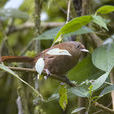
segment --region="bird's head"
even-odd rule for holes
[[[77,47],[74,47],[80,51],[80,52],[84,52],[88,53],[89,52],[82,43],[78,42],[75,42],[75,46]]]

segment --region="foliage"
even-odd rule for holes
[[[104,96],[104,95],[109,93],[114,90],[114,85],[109,85],[111,86],[108,86],[105,88],[103,90],[100,94],[100,97]]]
[[[93,22],[97,24],[101,27],[106,28],[104,29],[108,30],[106,23],[106,20],[104,19],[100,16],[93,15],[92,18],[93,16]]]
[[[34,38],[33,33],[34,29],[32,30],[27,28],[20,30],[22,26],[17,26],[20,22],[25,25],[27,24],[23,22],[32,21],[30,16],[34,14],[33,5],[30,4],[34,4],[32,0],[28,0],[31,2],[24,1],[24,2],[20,9],[8,9],[0,8],[0,17],[1,23],[0,29],[2,33],[0,36],[0,54],[3,53],[3,55],[11,54],[15,54],[20,55],[20,51],[23,51],[23,47],[32,49],[30,51],[24,52],[26,56],[32,57],[36,56],[36,52],[34,51],[35,43],[32,43],[40,40],[41,46],[42,51],[46,46],[48,41],[53,41],[53,44],[61,41],[62,40],[67,40],[64,38],[70,37],[73,35],[77,35],[80,41],[83,40],[78,36],[83,36],[84,42],[85,40],[87,44],[91,40],[92,42],[92,38],[88,37],[88,33],[100,33],[99,29],[106,32],[107,36],[103,37],[101,35],[100,39],[105,40],[104,44],[103,44],[95,49],[94,50],[94,46],[89,45],[88,49],[90,49],[90,54],[82,60],[72,69],[68,73],[68,78],[77,84],[78,86],[72,88],[65,85],[61,85],[54,80],[37,80],[37,76],[31,76],[31,73],[21,73],[24,77],[20,77],[19,72],[15,72],[8,68],[6,65],[0,64],[0,69],[1,69],[15,77],[29,87],[24,87],[23,91],[25,92],[27,97],[29,97],[27,107],[32,105],[32,108],[29,109],[30,113],[42,111],[43,113],[48,112],[49,114],[54,113],[63,113],[60,107],[65,111],[68,105],[68,109],[70,108],[70,113],[76,113],[82,110],[88,110],[92,103],[96,102],[97,100],[103,98],[107,94],[114,90],[114,85],[105,85],[108,80],[108,84],[110,84],[108,77],[111,71],[114,67],[114,46],[113,35],[109,33],[111,28],[108,27],[107,18],[109,13],[114,12],[114,6],[108,5],[102,6],[96,10],[95,14],[87,15],[74,18],[67,23],[66,23],[61,27],[52,28],[50,29],[46,28],[46,31],[44,31],[45,27],[41,27],[42,33]],[[90,106],[84,107],[78,107],[76,102],[77,96],[87,98]],[[72,56],[67,50],[62,50],[57,48],[48,51],[47,54],[60,55],[65,55]],[[45,64],[43,58],[39,58],[35,66],[37,72],[41,75],[43,71]],[[3,78],[1,75],[4,72],[0,71],[1,72],[0,77],[1,77],[0,84],[2,88],[0,89],[11,87],[7,84],[11,84],[9,80]],[[50,18],[57,16],[54,14],[51,8],[53,8],[52,3],[60,1],[54,1],[50,0],[48,3],[48,8],[47,12],[45,7],[45,11],[50,15]],[[29,39],[33,42],[25,47],[25,42],[27,41],[29,36],[33,37]],[[13,41],[10,46],[8,42],[11,42],[11,38],[15,38],[16,42]],[[23,66],[15,63],[7,65],[17,66]],[[75,109],[68,104],[72,103],[77,108]],[[6,32],[11,30],[13,31],[10,36]],[[55,109],[47,109],[47,107],[51,107],[52,105]],[[59,3],[65,6],[64,0]],[[35,101],[34,106],[32,102],[33,96]],[[65,19],[62,14],[59,18]],[[32,67],[28,65],[22,65],[25,67]],[[34,84],[33,81],[33,77],[35,77]],[[3,83],[6,83],[5,87],[4,88]],[[57,20],[55,18],[49,20]],[[13,103],[17,99],[13,99]],[[16,82],[16,87],[19,86]],[[33,94],[36,93],[37,97]],[[48,1],[42,1],[46,3]],[[91,25],[88,28],[88,24]],[[29,35],[25,37],[25,34]],[[102,28],[97,28],[99,26]],[[45,86],[47,88],[44,88],[44,84]],[[32,86],[35,85],[35,88]],[[26,7],[26,3],[28,4]],[[19,31],[15,30],[19,29]],[[50,8],[51,11],[49,12]],[[7,93],[10,94],[11,92]],[[54,110],[54,112],[51,111]],[[91,55],[92,52],[92,57]],[[40,88],[40,93],[39,91]]]
[[[56,27],[58,28],[53,28],[42,33],[42,34],[35,38],[35,40],[47,40],[54,39],[59,31],[61,27]],[[76,35],[80,35],[90,33],[95,31],[92,30],[88,27],[83,27],[78,30],[74,32],[71,32],[62,36],[64,38],[71,37],[69,36]]]
[[[67,88],[63,85],[62,84],[59,90],[59,94],[60,98],[59,99],[59,103],[63,110],[65,110],[66,107],[68,103],[67,96]]]
[[[88,56],[86,57],[80,62],[72,69],[68,72],[68,77],[72,80],[76,80],[77,82],[81,82],[86,80],[87,79],[94,79],[102,75],[104,72],[95,67],[92,62],[91,57],[92,56]]]
[[[114,65],[114,52],[113,51],[114,47],[114,43],[111,43],[104,45],[98,48],[93,52],[92,57],[93,64],[98,68],[105,71],[110,71],[110,69],[112,69]]]
[[[77,96],[82,97],[88,97],[89,95],[88,90],[82,87],[74,87],[76,88],[71,88],[70,91],[71,93]]]
[[[34,57],[37,55],[36,51],[27,51],[25,54],[25,56]]]
[[[72,113],[76,113],[86,108],[84,107],[79,107],[81,108],[76,108],[76,109],[72,111]]]
[[[107,78],[109,74],[109,72],[107,72],[101,76],[92,83],[92,90],[95,90],[99,88],[103,85]]]
[[[38,91],[33,88],[32,86],[22,79],[14,72],[7,67],[7,66],[0,64],[0,69],[1,69],[11,74],[18,79],[29,87],[38,95],[39,95]]]
[[[92,19],[92,17],[88,15],[89,16],[83,16],[75,18],[64,25],[60,30],[56,36],[54,40],[55,43],[57,39],[57,37],[58,39],[60,35],[69,34],[67,33],[73,32],[80,29],[80,28],[89,23]]]
[[[13,9],[0,9],[0,14],[1,18],[6,19],[11,18],[9,17],[14,18],[20,18],[26,20],[29,18],[28,14],[25,12],[19,11],[21,10]]]
[[[100,7],[96,12],[96,13],[105,14],[112,12],[114,12],[114,6],[108,5],[107,5]]]

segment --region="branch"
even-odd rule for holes
[[[67,18],[66,22],[67,24],[70,19],[70,12],[71,0],[68,1],[67,14]]]
[[[35,69],[27,68],[15,67],[8,67],[9,69],[17,71],[30,72],[36,73],[36,70]]]
[[[76,85],[70,81],[67,77],[55,75],[56,74],[50,74],[49,78],[55,79],[63,82],[67,84],[71,87],[76,87]],[[35,69],[28,68],[14,67],[7,67],[10,68],[12,70],[18,71],[22,71],[27,72],[37,73]],[[43,73],[44,77],[46,74],[47,73]]]
[[[112,113],[114,113],[114,110],[111,109],[102,105],[103,104],[99,104],[98,102],[93,103],[96,104],[94,105],[104,110],[105,111]]]
[[[90,33],[90,37],[91,37],[96,47],[98,47],[102,45],[103,41],[94,33]]]
[[[34,18],[35,30],[35,36],[39,36],[40,35],[41,27],[41,23],[40,16],[42,8],[42,4],[41,0],[34,0],[35,8],[34,6],[35,12]],[[41,46],[40,41],[41,40],[38,40],[34,42],[35,46],[35,51],[39,53],[40,51]]]
[[[35,24],[31,22],[25,22],[24,24],[17,26],[10,26],[12,27],[8,30],[10,31],[7,31],[7,35],[10,35],[12,33],[25,30],[25,29],[29,29],[34,28]],[[45,27],[45,28],[49,27],[50,28],[54,27],[63,26],[64,24],[64,22],[42,22],[41,25],[41,27]]]
[[[110,78],[111,84],[114,84],[114,68],[113,68],[110,74]],[[114,91],[111,92],[112,102],[112,107],[114,111]]]
[[[17,81],[18,85],[17,93],[18,95],[17,102],[18,110],[18,114],[31,114],[29,113],[28,100],[26,98],[27,94],[26,96],[24,85],[21,83],[23,82]]]
[[[92,0],[82,0],[82,10],[81,14],[82,16],[85,15],[89,14],[89,12],[90,8],[89,10],[90,2]]]

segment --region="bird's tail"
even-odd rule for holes
[[[0,58],[0,62],[6,62],[4,61],[9,62],[29,62],[27,63],[32,62],[34,61],[34,58],[25,56],[1,56]]]

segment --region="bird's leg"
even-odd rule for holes
[[[43,79],[47,79],[51,74],[49,70],[48,69],[44,69],[44,71],[45,71],[47,75],[43,77],[45,78]]]
[[[64,82],[68,84],[69,86],[73,87],[77,86],[73,83],[64,75],[65,76],[60,76],[63,78]],[[61,84],[63,85],[63,81]]]
[[[62,85],[65,83],[72,87],[73,87],[77,86],[69,80],[65,75],[59,76],[57,75],[53,75],[56,79],[59,79],[60,76],[61,78],[60,80],[64,82],[61,82],[61,86]],[[44,69],[44,72],[48,75],[44,76],[44,78],[45,80],[52,75],[49,70],[48,69]],[[59,78],[56,78],[57,77]]]

